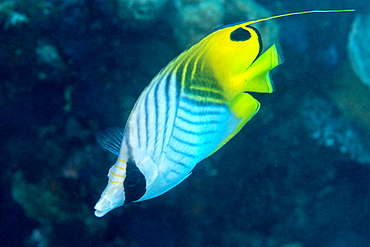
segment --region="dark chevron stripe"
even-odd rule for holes
[[[180,138],[173,135],[172,137],[177,141],[187,145],[190,146],[202,146],[210,143],[210,141],[208,141],[201,143],[194,143],[186,141]]]
[[[215,124],[222,124],[222,121],[215,121],[217,120],[209,121],[193,121],[183,118],[185,117],[177,116],[177,118],[184,122],[188,123],[189,124],[200,126],[202,125]]]
[[[171,151],[173,151],[178,154],[180,154],[191,158],[195,158],[197,157],[193,155],[182,151],[178,150],[174,147],[170,145],[167,146],[173,150]]]
[[[156,86],[153,88],[154,93],[152,94],[154,95],[153,97],[155,112],[154,110],[155,116],[154,115],[155,120],[155,126],[158,126],[159,110],[158,100],[159,96],[159,86],[160,82],[158,82],[154,85]],[[154,143],[158,143],[158,130],[156,131],[154,131]],[[160,116],[163,117],[167,118],[167,116]]]
[[[225,98],[222,94],[222,92],[219,93],[211,90],[197,89],[190,89],[190,88],[186,90],[186,92],[192,95],[194,95],[206,98],[211,98],[221,100],[225,100]]]
[[[200,96],[195,96],[198,97],[202,97],[202,99],[200,100],[195,99],[191,98],[191,96],[190,94],[188,98],[187,96],[189,95],[185,94],[182,98],[182,100],[183,100],[197,106],[215,106],[224,105],[220,99],[213,99],[219,102],[212,102],[212,99],[206,97]]]
[[[178,83],[175,85],[180,87],[178,88],[182,88],[183,83],[182,81],[182,77],[184,66],[183,62],[177,69],[176,72],[176,82]],[[177,96],[179,96],[178,94]],[[180,90],[179,91],[180,93]]]
[[[179,106],[179,110],[180,109],[187,113],[187,114],[199,116],[210,115],[222,115],[223,113],[224,112],[214,111],[206,111],[196,112],[191,109],[189,109],[183,106]]]
[[[188,165],[173,159],[168,156],[166,156],[167,158],[168,159],[173,162],[183,167],[188,168],[190,167]]]
[[[141,147],[141,141],[140,134],[141,136],[141,131],[137,131],[137,134],[138,146]],[[139,129],[141,118],[136,118],[136,124]]]
[[[149,91],[145,98],[144,107],[145,123],[145,132],[143,133],[146,133],[146,148],[148,148],[149,134],[148,136],[149,126],[149,111],[148,113],[149,101],[148,99],[149,95]]]
[[[165,83],[164,87],[165,89],[164,95],[166,104],[165,109],[165,120],[163,134],[162,138],[165,139],[167,135],[168,125],[168,121],[169,115],[170,105],[173,105],[173,102],[169,102],[171,101],[170,91],[171,83],[171,74],[165,74],[165,79],[164,77],[161,81],[161,83]],[[162,151],[164,147],[164,141],[166,140],[162,140],[162,144],[161,149]]]
[[[181,173],[173,169],[170,170],[170,171],[176,174],[180,175]]]
[[[191,59],[187,64],[188,66],[186,67],[185,76],[185,82],[184,84],[186,89],[189,84],[190,86],[190,83],[186,83],[192,81],[190,80],[192,72],[192,70],[193,66],[194,68],[193,63]]]
[[[213,134],[218,132],[216,131],[202,131],[198,132],[184,129],[176,125],[174,125],[175,128],[187,134],[196,135],[200,135]]]

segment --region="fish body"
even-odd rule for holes
[[[274,89],[269,72],[284,61],[280,51],[275,44],[262,53],[262,39],[258,30],[250,25],[257,22],[279,17],[284,15],[234,24],[218,28],[189,49],[178,56],[156,75],[147,88],[142,92],[129,117],[124,130],[112,129],[98,133],[97,138],[102,146],[118,155],[117,161],[110,169],[108,175],[108,184],[95,207],[95,215],[100,218],[113,209],[128,203],[147,200],[158,196],[173,188],[189,176],[195,165],[215,152],[236,135],[247,122],[256,114],[261,104],[247,92],[272,93]]]

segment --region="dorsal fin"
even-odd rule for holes
[[[111,127],[106,129],[98,131],[96,134],[96,138],[99,144],[105,149],[106,149],[114,154],[118,156],[119,155],[123,137],[123,129],[118,127]]]
[[[306,14],[319,13],[333,13],[348,12],[352,12],[356,10],[354,9],[340,9],[342,10],[336,9],[338,10],[310,10],[306,11],[294,12],[283,14],[272,16],[264,18],[250,20],[246,21],[242,21],[230,24],[228,24],[215,28],[212,32],[218,31],[218,30],[229,27],[238,25],[246,23],[244,24],[247,26],[248,26],[252,24],[278,18],[289,16]]]

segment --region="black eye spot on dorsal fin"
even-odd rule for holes
[[[230,40],[238,42],[241,41],[246,41],[250,39],[251,37],[251,33],[247,30],[240,27],[230,33]]]

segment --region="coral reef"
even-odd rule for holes
[[[368,87],[363,83],[359,79],[354,73],[349,64],[342,64],[340,68],[333,81],[334,87],[328,92],[333,102],[343,114],[353,122],[361,129],[365,132],[369,133],[370,129],[370,101],[368,100],[370,97],[370,91]]]
[[[62,191],[57,187],[57,183],[54,181],[48,182],[44,181],[43,185],[39,185],[27,183],[25,178],[20,171],[14,173],[13,177],[12,192],[13,199],[17,202],[22,205],[24,209],[27,216],[31,218],[38,219],[61,221],[69,220],[73,218],[80,218],[80,216],[75,215],[75,213],[79,214],[83,210],[76,208],[71,208],[64,203],[61,195],[59,193]]]
[[[312,138],[318,140],[318,143],[327,147],[332,147],[338,149],[341,153],[348,154],[349,158],[352,160],[362,164],[370,164],[370,147],[364,136],[352,125],[350,121],[340,116],[340,115],[330,102],[316,96],[317,97],[307,97],[301,112],[307,128],[309,129]]]
[[[179,0],[175,0],[174,3],[177,12],[176,16],[173,20],[172,24],[174,32],[174,35],[181,50],[189,47],[200,40],[204,36],[215,28],[222,25],[225,12],[224,0],[203,0],[193,1]]]
[[[156,20],[162,12],[168,0],[117,0],[118,14],[121,20],[130,21],[128,22],[139,24],[144,22],[146,27],[150,22],[155,22]]]
[[[122,127],[137,97],[156,73],[180,52],[220,25],[304,9],[337,6],[338,1],[314,1],[303,4],[286,0],[272,2],[267,0],[107,0],[5,0],[0,2],[0,120],[1,206],[0,246],[164,246],[249,246],[262,247],[313,246],[339,246],[342,242],[370,246],[367,230],[370,226],[369,202],[370,192],[368,182],[370,178],[368,129],[370,125],[365,85],[354,78],[344,54],[345,44],[343,37],[349,30],[348,14],[339,20],[334,16],[299,16],[301,22],[289,29],[293,19],[282,19],[258,23],[265,47],[277,42],[281,26],[286,40],[293,39],[289,44],[280,39],[287,62],[275,72],[276,93],[269,95],[254,95],[264,106],[245,129],[213,156],[198,165],[187,181],[157,199],[125,206],[98,220],[93,214],[93,207],[106,183],[106,173],[115,157],[98,146],[94,134],[100,129],[112,126]],[[364,34],[356,33],[352,44],[359,47]],[[362,122],[363,126],[359,128],[352,122]]]
[[[3,26],[6,30],[13,26],[17,26],[23,23],[27,23],[29,20],[29,18],[23,14],[16,11],[15,10],[18,4],[17,4],[16,0],[6,0],[0,3],[0,23],[3,22]]]
[[[260,18],[270,16],[271,14],[266,8],[254,1],[232,0],[233,1],[215,0],[198,0],[194,1],[176,0],[174,3],[176,11],[175,18],[170,20],[173,27],[175,37],[179,48],[185,49],[197,42],[215,28],[224,24]],[[260,23],[256,25],[260,31],[264,39],[263,42],[267,44],[266,48],[278,40],[279,27],[274,21],[268,22]],[[226,19],[228,23],[224,23]]]

